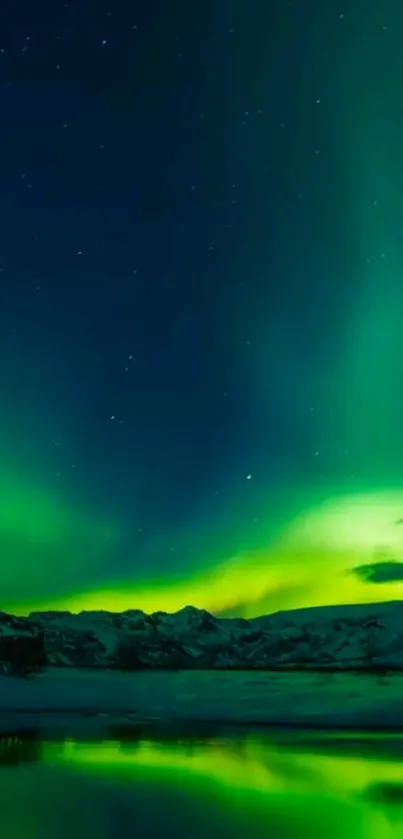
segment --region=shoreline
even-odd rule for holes
[[[129,726],[212,725],[294,728],[392,731],[403,727],[403,673],[396,672],[385,675],[374,673],[303,671],[143,671],[129,672],[64,668],[48,668],[41,673],[27,680],[9,676],[0,676],[0,732],[35,729],[45,730],[63,727],[100,729],[115,725]]]

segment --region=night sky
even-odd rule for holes
[[[21,612],[38,607],[174,610],[190,603],[223,614],[250,614],[303,605],[390,599],[402,596],[403,542],[403,10],[396,0],[289,0],[124,1],[96,0],[17,0],[0,11],[0,608]]]

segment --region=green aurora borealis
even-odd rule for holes
[[[120,515],[116,473],[109,489],[109,467],[115,451],[101,445],[91,453],[91,478],[86,485],[85,447],[92,445],[90,419],[78,447],[80,412],[89,412],[108,375],[93,359],[96,350],[88,351],[86,373],[77,385],[82,364],[70,362],[71,347],[85,340],[91,301],[60,353],[70,361],[57,365],[60,311],[69,304],[61,293],[53,313],[45,312],[38,340],[14,350],[13,337],[4,342],[0,373],[3,400],[0,418],[1,457],[0,486],[0,608],[20,615],[39,608],[173,611],[190,604],[218,613],[249,616],[285,608],[401,598],[403,583],[397,577],[376,585],[353,571],[363,565],[403,562],[403,372],[403,124],[401,114],[403,70],[397,3],[389,3],[383,18],[393,21],[382,26],[381,10],[363,11],[366,23],[359,26],[360,3],[351,22],[347,13],[328,50],[322,45],[303,84],[305,96],[323,128],[318,143],[326,146],[327,180],[320,199],[326,202],[327,233],[316,219],[322,214],[313,197],[307,214],[312,230],[299,276],[289,281],[289,309],[305,300],[292,340],[279,315],[277,331],[259,301],[249,305],[247,328],[238,328],[244,312],[230,307],[223,332],[235,335],[226,363],[235,365],[242,353],[242,374],[250,383],[251,414],[259,415],[261,450],[238,460],[235,442],[231,469],[227,468],[230,455],[223,453],[221,475],[213,474],[210,491],[196,501],[185,523],[160,526],[157,507],[149,551],[160,560],[138,564],[135,543],[130,547],[130,527],[137,532],[143,526],[137,503],[147,479],[142,435],[137,447],[127,445],[128,470],[122,467],[122,497],[129,498],[134,512]],[[271,467],[279,440],[264,444],[265,424],[268,440],[272,433],[269,416],[278,388],[281,415],[291,440],[298,440],[284,469]],[[74,479],[63,480],[67,469],[44,466],[45,439],[54,436],[54,426],[70,465],[80,447]],[[244,502],[247,473],[259,473],[259,500],[255,512]],[[299,363],[314,329],[324,329],[313,356],[301,373]],[[158,394],[148,408],[168,428],[175,427],[176,411],[162,413]],[[327,327],[319,302],[328,290],[337,323]],[[132,385],[132,426],[141,413],[142,392]],[[280,254],[293,250],[279,213]],[[106,426],[118,400],[108,396],[102,408],[102,421]],[[317,157],[312,139],[310,163],[301,161],[309,185]],[[272,275],[263,260],[258,279],[268,286]],[[111,330],[99,328],[103,345],[115,343]],[[259,104],[263,98],[263,69],[253,99]],[[242,125],[233,145],[247,146]],[[326,253],[317,276],[316,249]],[[277,291],[268,290],[267,295],[277,313]],[[194,415],[201,413],[203,400],[194,396]],[[252,424],[243,437],[254,439],[255,428]],[[289,366],[277,359],[288,352]],[[309,454],[300,462],[298,446]],[[259,169],[255,183],[260,187],[263,176]],[[211,511],[214,489],[220,494]],[[89,491],[98,482],[104,492]],[[132,346],[128,342],[125,356],[131,358]],[[63,275],[61,286],[74,284]],[[105,292],[104,309],[112,305]],[[341,238],[333,230],[343,224]],[[118,317],[116,331],[125,332]],[[93,463],[98,453],[99,475]]]
[[[403,544],[402,530],[397,524],[403,506],[403,494],[398,492],[342,495],[308,508],[284,527],[264,550],[229,558],[209,569],[200,569],[180,579],[169,574],[157,581],[106,580],[102,586],[88,585],[79,589],[75,583],[77,577],[86,575],[90,579],[98,576],[102,558],[108,556],[111,540],[118,542],[118,535],[113,527],[78,513],[60,500],[23,484],[16,484],[14,499],[8,483],[1,519],[2,543],[12,561],[0,569],[2,591],[11,592],[4,605],[9,612],[24,613],[41,608],[122,610],[137,607],[148,612],[159,610],[174,611],[190,603],[217,613],[229,613],[249,616],[284,608],[395,599],[400,596],[402,585],[395,581],[374,586],[352,573],[351,568],[379,561],[394,561],[401,555]],[[18,591],[22,594],[14,599],[11,594]],[[55,573],[55,556],[59,564]]]

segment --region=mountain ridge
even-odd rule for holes
[[[78,614],[57,611],[33,612],[27,617],[17,617],[0,611],[0,666],[3,672],[11,672],[19,666],[28,670],[47,666],[125,670],[153,669],[270,670],[403,670],[403,600],[383,603],[320,606],[279,612],[248,619],[240,617],[217,617],[206,611],[187,606],[173,614],[158,611],[150,614],[134,609],[119,613],[104,611],[84,611]]]

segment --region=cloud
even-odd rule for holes
[[[367,583],[376,584],[399,582],[403,582],[403,563],[395,560],[359,565],[352,569],[352,573]]]

